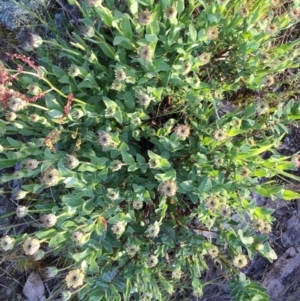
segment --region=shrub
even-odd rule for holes
[[[62,280],[59,291],[66,301],[75,292],[82,300],[170,300],[175,292],[184,292],[183,282],[192,289],[195,297],[201,297],[205,283],[201,276],[208,268],[206,261],[210,257],[221,266],[232,281],[232,295],[237,300],[243,300],[238,288],[247,287],[244,298],[260,297],[269,300],[259,285],[245,279],[243,272],[256,253],[274,261],[276,255],[268,242],[273,210],[257,206],[254,193],[273,198],[293,199],[299,195],[269,181],[261,182],[257,178],[272,178],[277,175],[297,179],[286,171],[297,169],[289,157],[283,157],[276,150],[284,134],[289,132],[287,125],[299,117],[299,104],[292,99],[280,102],[268,101],[267,95],[278,88],[277,76],[289,68],[297,68],[298,39],[279,44],[276,36],[296,24],[297,7],[290,4],[274,6],[273,1],[218,1],[113,1],[89,0],[81,3],[71,0],[81,10],[80,26],[73,31],[69,40],[59,38],[44,40],[35,34],[28,43],[37,49],[38,62],[20,54],[8,55],[17,65],[16,69],[2,66],[0,93],[3,114],[6,119],[1,121],[1,169],[15,167],[15,172],[1,175],[1,183],[14,182],[13,192],[18,218],[31,218],[35,231],[16,235],[11,230],[1,240],[1,248],[40,259],[44,256],[64,256],[67,260],[55,271]],[[248,95],[246,101],[238,101],[241,90]],[[224,103],[225,98],[235,106]]]

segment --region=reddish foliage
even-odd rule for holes
[[[69,112],[71,108],[71,105],[74,99],[74,95],[73,94],[69,94],[68,96],[68,100],[66,106],[65,104],[64,111],[64,112],[66,116]]]

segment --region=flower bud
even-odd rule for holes
[[[4,147],[0,144],[0,152],[1,154],[4,150]]]
[[[70,299],[72,295],[73,294],[69,291],[65,290],[63,291],[62,291],[61,295],[61,299],[62,301],[66,301],[70,300]]]
[[[42,89],[35,83],[28,86],[28,93],[36,96],[37,95],[41,93],[42,91]]]
[[[23,217],[27,215],[28,213],[28,208],[25,206],[18,206],[16,210],[16,213],[17,217]]]
[[[16,112],[11,111],[9,113],[8,111],[5,115],[5,119],[8,121],[14,121],[17,117],[18,116],[14,113]]]
[[[44,226],[47,228],[53,227],[56,223],[57,221],[57,217],[53,214],[50,214],[42,216],[41,220],[42,220]]]
[[[93,27],[92,26],[88,26],[84,28],[83,28],[82,32],[83,38],[92,38],[94,36],[95,32]]]
[[[34,261],[38,261],[44,258],[45,254],[46,253],[42,250],[38,250],[37,252],[32,255],[33,262]]]
[[[37,48],[41,46],[43,42],[43,40],[39,35],[35,34],[31,34],[30,43],[32,47]]]
[[[52,278],[56,276],[58,272],[58,269],[56,267],[52,266],[48,267],[46,267],[44,274],[46,278]]]
[[[1,239],[0,244],[1,248],[5,251],[7,251],[13,249],[15,243],[15,239],[7,235]]]

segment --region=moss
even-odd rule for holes
[[[13,49],[17,46],[18,46],[18,41],[16,37],[16,32],[14,31],[8,30],[0,21],[0,40],[1,44],[0,51],[0,57],[7,52],[12,52]]]

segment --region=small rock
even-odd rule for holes
[[[300,247],[291,247],[279,258],[270,272],[266,276],[263,282],[263,285],[267,290],[272,300],[277,301],[282,301],[284,296],[283,296],[286,290],[294,279],[297,279],[300,275]]]
[[[293,216],[287,221],[286,225],[285,230],[282,236],[282,242],[284,246],[289,247],[300,245],[300,221],[298,217],[297,216]]]

